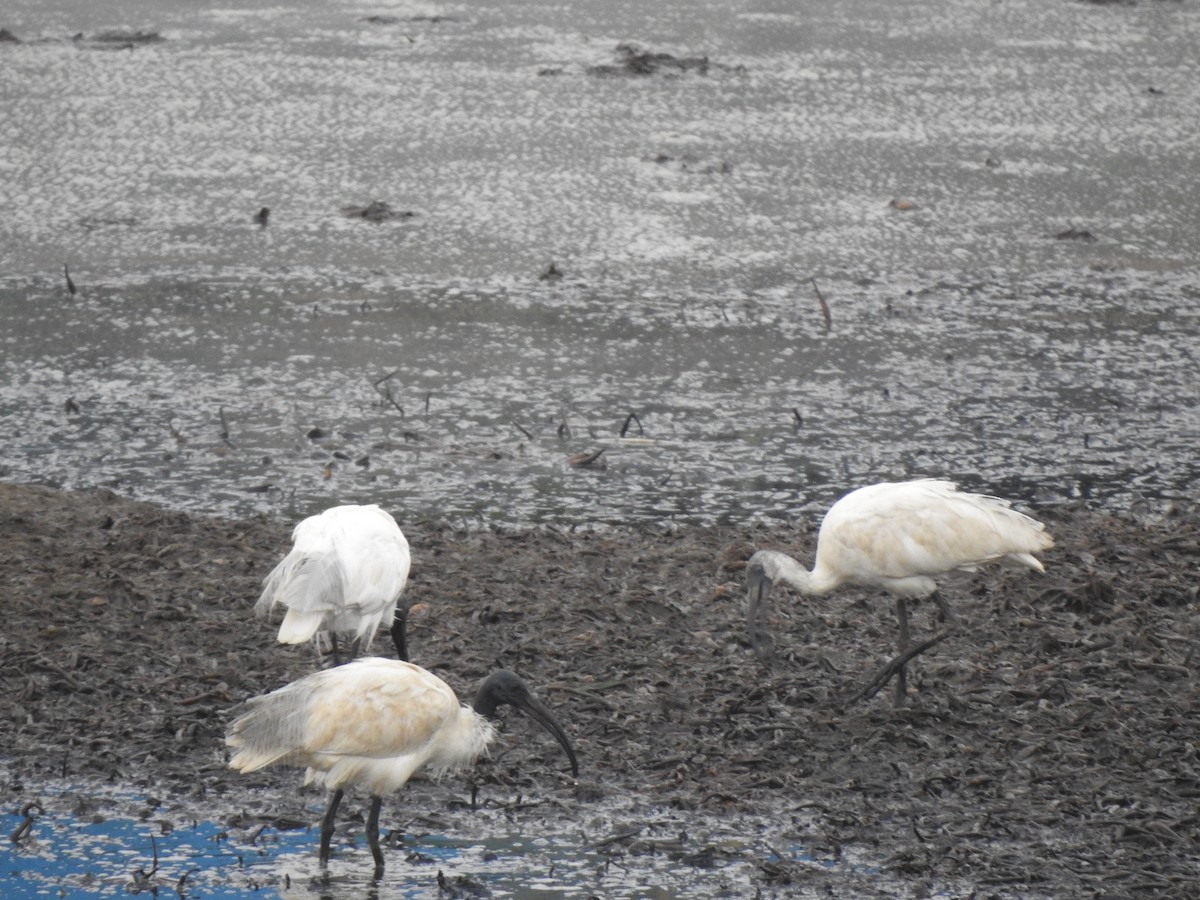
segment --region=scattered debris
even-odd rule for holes
[[[437,24],[463,21],[460,17],[452,15],[434,14],[419,14],[403,17],[384,14],[377,14],[363,17],[361,21],[380,26],[390,26],[402,24]],[[411,43],[412,38],[405,35]]]
[[[661,153],[647,160],[659,165],[685,174],[730,174],[733,170],[733,166],[725,160],[706,160],[690,154],[677,157]]]
[[[816,282],[815,278],[809,278],[817,297],[822,314],[826,332],[831,331],[832,321],[831,312],[827,302]]]
[[[619,43],[614,50],[615,64],[604,64],[589,66],[586,71],[589,75],[605,77],[644,76],[657,74],[678,75],[691,72],[701,75],[709,75],[710,69],[717,68],[729,71],[746,71],[742,66],[732,68],[711,63],[707,56],[695,57],[677,57],[669,53],[648,51],[636,43]]]
[[[44,809],[40,803],[36,801],[26,802],[19,813],[24,819],[10,835],[10,841],[15,844],[19,844],[22,840],[31,835],[35,818],[32,811],[36,810],[40,814],[44,813]]]
[[[1083,229],[1078,229],[1073,226],[1065,230],[1057,233],[1053,236],[1059,240],[1075,240],[1087,242],[1093,242],[1097,240],[1096,236],[1089,230]]]
[[[372,384],[381,395],[385,401],[395,409],[399,414],[402,419],[406,414],[404,409],[395,398],[392,391],[391,380],[398,374],[400,370],[395,370],[390,373],[375,380]],[[428,407],[429,399],[427,395],[426,402],[426,412],[428,412]]]
[[[124,217],[111,217],[89,216],[79,220],[78,224],[87,231],[90,232],[110,227],[133,227],[138,224],[138,220],[134,217],[130,216]]]
[[[399,219],[406,219],[416,217],[416,213],[408,210],[402,211],[393,210],[386,201],[373,201],[364,207],[352,205],[342,206],[341,213],[348,218],[359,218],[375,223]]]
[[[101,31],[89,37],[79,33],[73,36],[72,41],[78,46],[88,49],[119,50],[131,50],[137,47],[163,42],[167,39],[157,32],[135,31],[118,30]]]
[[[579,468],[591,468],[602,469],[606,468],[607,464],[601,457],[605,450],[602,448],[598,450],[575,454],[569,457],[568,461],[571,466]]]

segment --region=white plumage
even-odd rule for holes
[[[899,656],[880,674],[884,681],[898,674],[897,702],[903,702],[905,653],[909,653],[906,599],[936,596],[935,576],[955,570],[973,570],[986,563],[1006,559],[1037,571],[1045,570],[1034,554],[1054,546],[1043,524],[1011,508],[1009,501],[991,496],[962,492],[949,481],[920,480],[878,484],[857,489],[837,501],[827,512],[820,529],[814,567],[811,571],[786,554],[774,551],[757,551],[747,565],[749,627],[754,650],[764,661],[771,651],[762,628],[762,616],[772,583],[782,581],[804,595],[824,595],[845,584],[881,588],[896,597],[901,634]],[[952,616],[939,596],[938,602],[947,618]]]
[[[251,772],[274,764],[306,769],[305,782],[323,785],[333,791],[322,825],[320,861],[327,864],[335,814],[346,787],[362,784],[373,796],[366,831],[378,872],[384,867],[378,840],[378,820],[382,795],[398,790],[420,769],[435,776],[468,764],[483,753],[496,734],[490,721],[500,704],[511,704],[530,714],[561,743],[576,775],[579,769],[572,746],[554,717],[515,674],[501,669],[483,681],[471,707],[461,705],[452,689],[432,673],[407,662],[369,657],[313,673],[267,694],[251,699],[238,709],[226,733],[226,744],[235,751],[229,765],[240,772]]]
[[[276,764],[306,768],[305,781],[334,790],[359,783],[376,796],[401,788],[419,768],[428,767],[435,776],[467,764],[484,752],[496,733],[492,724],[469,707],[460,704],[451,687],[430,672],[407,662],[368,657],[338,667],[319,671],[268,694],[249,700],[240,716],[231,724],[227,744],[237,750],[229,766],[245,773]]]
[[[352,635],[352,655],[369,647],[381,623],[390,625],[399,658],[407,659],[405,630],[406,608],[397,615],[397,604],[407,582],[411,561],[408,542],[392,516],[377,506],[342,505],[303,520],[293,529],[293,548],[265,579],[264,588],[254,610],[262,618],[278,606],[287,608],[278,633],[279,642],[293,645],[314,639],[320,647],[327,639],[332,646],[338,662],[337,634]]]

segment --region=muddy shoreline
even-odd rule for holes
[[[738,816],[765,816],[820,861],[852,852],[874,859],[879,875],[858,876],[778,858],[751,843],[737,853],[764,892],[826,891],[830,896],[883,896],[898,882],[913,895],[1191,897],[1200,878],[1200,695],[1195,678],[1200,514],[1178,508],[1158,517],[1119,516],[1065,505],[1036,510],[1058,540],[1042,577],[1002,568],[949,580],[946,593],[966,628],[914,663],[911,708],[895,711],[886,692],[863,704],[842,703],[886,659],[896,628],[889,602],[851,589],[809,605],[781,597],[774,621],[778,658],[769,672],[753,661],[744,630],[741,568],[753,547],[776,547],[810,559],[816,521],[805,534],[732,528],[631,530],[626,532],[458,531],[434,523],[401,522],[413,547],[411,655],[466,695],[497,664],[516,669],[562,717],[579,750],[582,776],[574,783],[552,748],[511,717],[495,754],[468,777],[479,796],[537,798],[517,820],[568,823],[616,857],[673,853],[681,866],[723,867],[727,852],[703,841],[707,825]],[[228,711],[238,702],[312,671],[312,648],[282,648],[250,612],[262,578],[287,545],[291,522],[205,518],[127,500],[106,491],[70,492],[0,482],[0,563],[5,615],[0,637],[6,809],[30,801],[29,786],[83,778],[135,786],[221,812],[230,821],[306,815],[292,771],[241,776],[226,769],[222,737]],[[410,791],[438,816],[470,816],[461,780],[448,785],[413,784]],[[695,824],[671,843],[647,841],[664,809]],[[932,603],[917,608],[916,635],[935,627]],[[621,838],[619,826],[651,825]]]

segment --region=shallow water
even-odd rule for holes
[[[615,831],[639,839],[636,844],[611,840],[611,833],[594,840],[595,824],[581,825],[575,834],[548,835],[504,826],[502,813],[481,811],[458,821],[468,823],[468,836],[446,837],[408,821],[400,846],[386,840],[387,870],[376,881],[360,823],[340,826],[327,874],[317,866],[317,833],[304,828],[281,828],[254,820],[225,824],[199,819],[167,800],[90,786],[38,791],[26,786],[26,796],[39,796],[44,808],[32,811],[32,827],[19,843],[5,842],[0,858],[5,896],[74,898],[138,894],[207,897],[321,897],[329,900],[490,896],[530,900],[552,897],[637,897],[663,900],[726,891],[740,896],[752,892],[758,867],[747,851],[760,849],[771,833],[789,862],[873,880],[879,874],[852,858],[818,860],[779,838],[777,828],[740,818],[720,831],[688,836],[696,825],[664,811],[647,815],[658,823]],[[0,815],[0,825],[11,834],[25,819],[15,810]],[[320,820],[320,804],[315,798],[308,804],[310,817]],[[399,804],[388,804],[388,817],[398,815]],[[761,835],[748,843],[745,833]]]
[[[297,518],[337,502],[379,501],[399,517],[469,525],[813,522],[834,496],[869,481],[935,474],[1038,505],[1080,497],[1095,506],[1152,508],[1195,496],[1200,418],[1195,378],[1198,335],[1200,9],[1187,3],[916,2],[512,0],[489,4],[305,0],[219,5],[163,0],[102,4],[8,0],[0,22],[22,40],[0,46],[0,478],[97,488],[200,512]],[[597,881],[582,838],[552,835],[531,848],[504,836],[516,871],[479,863],[488,829],[419,845],[510,896],[567,895],[598,886],[605,896],[740,893],[752,878],[733,862],[718,877],[659,856],[625,860],[611,882]],[[30,865],[113,839],[116,855],[38,877],[70,891],[87,865],[114,891],[148,861],[148,830],[131,825],[104,838],[69,818],[46,817],[43,849],[11,864]],[[252,889],[232,847],[204,829],[177,828],[159,852],[206,889]],[[289,834],[247,870],[309,889],[313,836]],[[708,66],[613,75],[623,40]],[[377,200],[412,215],[374,224],[341,212]],[[161,42],[96,40],[109,29],[160,33]],[[335,869],[348,897],[369,892],[359,875]],[[399,866],[380,892],[404,897]]]
[[[23,41],[0,46],[0,113],[14,133],[0,152],[0,320],[4,321],[0,427],[8,436],[0,477],[98,486],[204,512],[300,515],[337,501],[376,499],[401,516],[520,524],[809,518],[835,496],[865,481],[940,474],[1031,501],[1078,497],[1114,506],[1186,495],[1196,476],[1197,208],[1194,111],[1200,92],[1196,10],[1185,4],[876,4],[575,3],[242,5],[229,9],[147,0],[104,13],[79,3],[50,10],[19,0],[2,23]],[[705,72],[671,67],[648,76],[597,74],[629,39],[679,60],[709,58]],[[340,208],[377,199],[415,216],[378,224],[344,217]],[[94,39],[110,28],[165,37],[121,49]],[[571,456],[604,450],[592,468],[572,466]],[[65,261],[80,292],[71,298],[60,270]],[[266,229],[250,221],[261,205],[272,209]],[[554,262],[563,279],[540,279]]]

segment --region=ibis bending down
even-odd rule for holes
[[[338,634],[352,634],[350,658],[369,647],[381,623],[389,622],[398,658],[408,660],[406,636],[407,605],[397,605],[408,577],[411,561],[408,542],[392,516],[377,506],[342,505],[304,519],[293,530],[293,548],[265,579],[263,591],[254,610],[262,618],[278,605],[288,609],[278,631],[278,642],[292,645],[315,639],[319,648],[328,637],[336,665],[342,662],[338,646]]]
[[[764,633],[763,623],[770,589],[775,582],[786,583],[803,595],[825,595],[844,584],[881,588],[895,597],[899,627],[899,654],[885,666],[859,697],[871,696],[895,675],[897,706],[906,702],[905,662],[944,639],[954,630],[954,617],[938,593],[934,576],[954,570],[972,570],[992,560],[1008,559],[1040,572],[1044,566],[1033,554],[1054,546],[1043,524],[1010,508],[1008,500],[960,491],[948,481],[920,480],[898,483],[883,483],[857,489],[837,501],[828,511],[820,527],[814,567],[811,571],[786,554],[766,550],[755,553],[747,563],[748,623],[752,646],[761,661],[769,660],[772,640]],[[910,646],[907,599],[933,596],[951,628],[924,642]]]
[[[272,692],[249,700],[239,709],[226,734],[226,744],[236,751],[228,765],[241,772],[251,772],[275,764],[306,768],[305,784],[319,784],[333,790],[321,825],[320,866],[327,866],[336,812],[346,787],[360,783],[373,795],[365,830],[379,876],[385,865],[379,844],[378,821],[383,795],[400,789],[416,771],[424,768],[436,776],[466,765],[483,753],[496,734],[491,721],[501,704],[510,704],[526,712],[554,736],[566,752],[574,776],[578,774],[577,758],[567,736],[548,709],[537,700],[517,674],[499,669],[483,681],[470,708],[460,704],[452,689],[434,674],[407,662],[367,657],[333,668],[320,670]]]

